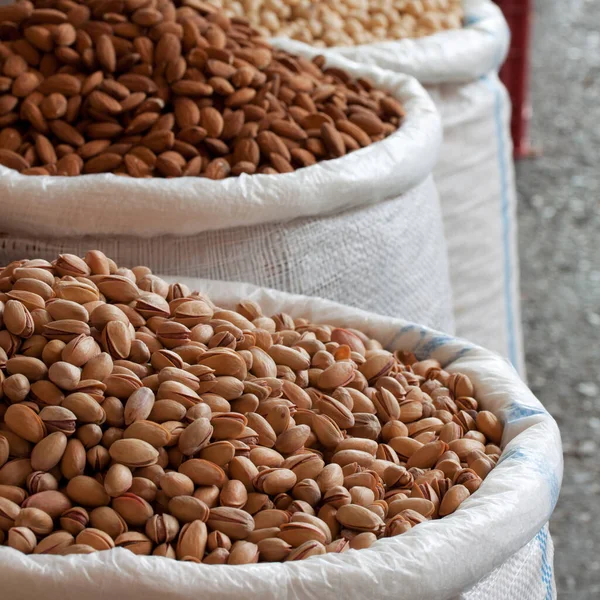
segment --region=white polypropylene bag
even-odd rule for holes
[[[464,29],[442,32],[428,37],[328,49],[315,48],[293,40],[277,39],[275,43],[290,51],[306,55],[323,54],[328,57],[341,56],[354,61],[412,75],[426,86],[441,113],[444,130],[444,140],[439,162],[433,172],[440,195],[447,241],[457,333],[509,358],[523,375],[525,370],[522,341],[517,240],[516,197],[510,128],[510,99],[497,74],[508,50],[510,33],[500,8],[490,0],[464,0],[465,24]]]
[[[381,341],[389,349],[413,350],[421,358],[434,356],[450,371],[460,371],[471,377],[480,406],[497,414],[505,424],[502,458],[477,492],[465,501],[452,516],[425,523],[400,536],[378,540],[370,549],[316,557],[301,562],[236,566],[220,566],[183,563],[160,557],[137,557],[122,549],[85,556],[26,556],[6,547],[0,547],[0,578],[2,594],[11,599],[92,600],[127,598],[131,600],[241,600],[340,600],[389,599],[434,600],[552,600],[555,596],[552,558],[554,549],[546,527],[559,493],[563,467],[559,427],[504,359],[471,343],[402,320],[376,315],[327,301],[235,284],[181,279],[185,283],[208,294],[219,305],[232,307],[241,298],[251,298],[260,303],[266,315],[284,312],[316,322],[356,328]]]
[[[439,116],[430,98],[415,79],[372,67],[343,64],[355,76],[366,77],[404,102],[408,115],[399,130],[385,140],[345,156],[284,175],[245,175],[220,181],[195,178],[139,180],[107,174],[76,177],[27,177],[0,166],[0,264],[28,256],[52,258],[62,251],[80,255],[90,248],[101,249],[123,266],[147,265],[158,273],[248,282],[291,292],[324,297],[383,314],[398,315],[453,333],[452,307],[446,248],[438,196],[430,176],[442,142]]]

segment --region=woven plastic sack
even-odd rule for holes
[[[260,303],[266,314],[285,312],[319,322],[356,328],[381,341],[386,348],[415,351],[419,357],[434,356],[450,371],[462,371],[472,379],[480,406],[497,414],[505,424],[502,458],[475,494],[466,500],[452,516],[424,523],[400,536],[378,540],[370,549],[316,557],[300,562],[228,567],[183,563],[159,557],[137,557],[122,549],[83,556],[25,556],[12,549],[0,546],[0,581],[6,598],[64,600],[127,598],[131,600],[191,600],[199,597],[205,600],[310,600],[409,598],[413,600],[549,600],[555,598],[551,543],[546,526],[558,497],[563,468],[560,435],[556,423],[520,379],[512,367],[495,354],[467,342],[405,321],[376,315],[327,301],[246,286],[182,279],[194,289],[204,291],[220,306],[234,306],[237,300],[250,297]]]
[[[356,76],[366,77],[404,102],[408,114],[402,127],[387,139],[346,156],[283,175],[246,175],[217,182],[198,178],[137,180],[106,174],[73,178],[24,176],[0,166],[0,264],[27,256],[54,258],[59,251],[80,254],[90,248],[100,248],[124,266],[147,265],[156,272],[225,280],[244,281],[287,291],[325,297],[384,314],[396,314],[453,333],[453,322],[446,248],[438,196],[430,176],[442,143],[439,115],[424,89],[412,78],[366,66],[359,67],[350,63],[343,65]]]
[[[358,62],[412,75],[426,86],[441,113],[444,130],[444,140],[439,162],[433,172],[440,195],[447,242],[457,333],[509,358],[523,375],[525,370],[522,342],[516,212],[516,195],[510,126],[511,109],[508,93],[496,75],[508,52],[510,33],[501,11],[491,0],[464,0],[465,26],[462,30],[445,31],[425,38],[383,42],[359,46],[322,49],[291,40],[277,39],[275,43],[293,52],[306,55],[323,54],[329,58],[338,56]]]

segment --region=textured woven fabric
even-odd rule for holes
[[[278,38],[275,42],[286,49],[306,55],[323,54],[330,60],[340,57],[365,65],[375,65],[393,72],[411,74],[426,86],[442,116],[444,136],[439,162],[433,172],[439,191],[448,249],[457,334],[499,353],[510,360],[524,377],[525,372],[521,325],[518,254],[516,239],[516,193],[510,131],[510,104],[506,90],[496,76],[509,48],[509,29],[499,7],[490,0],[464,0],[465,24],[464,29],[442,32],[428,37],[328,49],[314,48],[300,42]]]
[[[555,600],[557,596],[553,568],[554,546],[546,524],[537,536],[502,565],[484,578],[470,590],[459,596],[456,600]]]
[[[439,32],[434,35],[413,39],[391,40],[353,46],[347,46],[332,48],[317,48],[317,52],[327,55],[331,52],[350,60],[412,75],[425,84],[472,81],[497,68],[508,52],[510,36],[508,27],[499,7],[490,0],[463,0],[465,15],[465,28]],[[291,49],[303,52],[304,43],[277,37],[276,44],[282,42]]]
[[[395,199],[333,215],[206,232],[188,237],[162,236],[154,239],[93,237],[44,240],[0,236],[0,264],[28,257],[54,258],[63,251],[83,256],[88,249],[99,248],[123,266],[148,265],[155,273],[246,282],[290,292],[322,297],[382,314],[400,317],[448,332],[454,331],[445,244],[437,194],[431,178],[420,185]]]
[[[469,83],[427,86],[441,113],[444,126],[444,141],[439,162],[434,173],[440,196],[448,250],[457,334],[508,357],[523,377],[525,373],[521,320],[516,208],[517,201],[510,131],[510,103],[507,91],[493,71],[485,77]]]

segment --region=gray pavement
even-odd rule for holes
[[[537,0],[532,71],[532,95],[534,110],[531,141],[543,150],[543,156],[518,164],[519,214],[523,306],[529,382],[533,390],[555,417],[561,429],[565,453],[565,476],[561,496],[551,527],[556,547],[555,562],[559,599],[598,600],[600,596],[600,521],[597,516],[600,503],[600,289],[600,25],[600,2],[596,0]]]

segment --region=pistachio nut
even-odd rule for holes
[[[130,468],[120,463],[114,463],[108,470],[104,479],[103,485],[108,495],[114,498],[127,492],[131,488],[133,477]]]
[[[223,469],[217,465],[203,459],[190,459],[181,464],[178,471],[190,478],[196,485],[209,486],[216,486],[221,489],[226,482],[227,477]]]
[[[244,508],[248,498],[248,493],[243,483],[237,480],[229,480],[224,485],[220,494],[220,502],[221,506],[233,507],[234,508]]]
[[[108,505],[110,501],[110,497],[106,492],[102,484],[95,479],[91,477],[83,475],[78,475],[70,480],[67,485],[66,492],[68,496],[72,501],[85,507],[95,507]]]
[[[135,527],[140,527],[145,525],[146,521],[152,517],[154,513],[152,506],[145,500],[141,496],[128,492],[112,500],[112,507],[125,521],[129,525]]]
[[[77,367],[81,367],[86,364],[89,360],[100,354],[100,348],[92,336],[81,334],[69,341],[63,350],[61,356],[62,360]]]
[[[206,524],[200,520],[195,520],[185,524],[181,529],[176,549],[176,554],[179,559],[190,556],[202,561],[205,552],[208,534]]]
[[[88,518],[91,526],[108,534],[113,539],[128,531],[128,526],[123,517],[112,508],[106,506],[102,506],[92,510]]]
[[[79,439],[69,439],[62,457],[60,465],[62,474],[66,479],[70,480],[77,476],[83,475],[86,466],[87,458],[85,447]]]
[[[313,418],[313,430],[320,443],[325,447],[329,449],[335,448],[344,438],[344,436],[340,428],[332,418],[324,414],[317,415],[315,414]]]
[[[209,443],[213,432],[213,427],[211,423],[208,419],[201,417],[188,425],[179,437],[178,447],[184,455],[189,456],[198,452]]]
[[[29,310],[23,303],[18,300],[10,299],[4,304],[3,319],[4,327],[13,335],[23,338],[28,338],[32,336],[34,332],[34,324],[33,319]]]
[[[316,481],[322,493],[324,493],[331,488],[336,486],[340,486],[344,484],[344,474],[340,465],[335,463],[330,463],[324,467],[320,474],[316,477]]]
[[[210,510],[206,503],[199,499],[192,496],[175,496],[169,500],[168,506],[169,512],[175,516],[181,523],[188,523],[197,520],[205,522],[209,519]]]
[[[75,389],[81,379],[81,370],[76,366],[64,361],[58,361],[51,365],[48,372],[48,376],[50,381],[63,390],[70,391]]]
[[[202,562],[205,564],[217,565],[217,564],[221,565],[228,564],[228,561],[230,554],[229,550],[222,548],[216,548],[215,550],[208,552]]]
[[[64,394],[55,384],[48,380],[41,380],[33,383],[31,386],[29,395],[31,399],[43,408],[47,406],[59,406],[64,399]]]
[[[173,498],[179,496],[192,496],[195,486],[193,480],[185,474],[176,472],[169,472],[160,477],[159,484],[162,490],[166,493],[169,498]]]
[[[115,546],[118,547],[123,548],[137,555],[150,555],[152,552],[153,545],[151,540],[147,536],[142,533],[136,532],[124,532],[115,539]]]
[[[19,374],[25,376],[30,383],[36,382],[47,376],[48,368],[44,362],[38,358],[27,356],[22,356],[16,355],[6,361],[6,370],[9,375]]]
[[[160,556],[173,559],[177,558],[174,548],[171,544],[165,543],[166,544],[161,544],[155,548],[152,552],[152,556]]]
[[[9,529],[8,534],[7,545],[26,554],[30,554],[35,550],[37,543],[36,534],[29,528],[25,526],[16,526]]]
[[[123,439],[138,439],[145,442],[158,449],[168,445],[171,438],[171,433],[164,427],[157,423],[150,421],[136,421],[129,426],[123,433]]]
[[[21,404],[12,404],[7,409],[4,415],[4,421],[11,431],[22,438],[35,444],[41,441],[46,435],[47,431],[43,419],[30,408]]]
[[[324,545],[327,537],[322,528],[316,526],[310,523],[296,522],[292,522],[290,523],[282,524],[280,528],[280,533],[276,536],[292,546],[292,548],[296,548],[308,541],[317,541]]]
[[[173,541],[177,536],[179,532],[179,522],[174,516],[167,514],[155,515],[146,522],[145,529],[146,535],[156,544],[161,544]]]
[[[67,531],[56,531],[50,534],[38,542],[33,551],[34,554],[55,554],[61,551],[67,547],[74,544],[74,538],[72,534]]]
[[[5,498],[19,505],[24,501],[28,494],[25,490],[19,487],[11,485],[0,485],[0,498]]]
[[[477,413],[476,420],[476,424],[479,431],[485,435],[488,440],[495,444],[500,444],[502,440],[503,427],[497,416],[488,411],[481,411]]]
[[[159,502],[158,495],[159,497],[159,491],[156,484],[151,480],[144,477],[136,476],[133,477],[131,486],[128,491],[133,494],[151,503],[155,501]],[[164,498],[166,504],[168,498]]]
[[[116,462],[131,468],[136,468],[150,466],[157,462],[159,453],[155,448],[145,441],[138,439],[122,439],[114,442],[111,446],[109,452],[112,459]]]
[[[7,531],[15,525],[15,519],[19,516],[21,509],[19,505],[7,498],[0,497],[0,530]]]
[[[327,553],[341,553],[346,551],[350,548],[349,541],[344,538],[339,538],[326,546]]]
[[[75,539],[75,544],[81,544],[88,545],[99,551],[109,550],[115,547],[115,543],[110,535],[100,529],[88,528],[80,532]]]
[[[46,428],[49,433],[60,432],[68,436],[72,435],[75,431],[77,418],[73,412],[62,406],[46,406],[39,412],[39,417],[43,422]]]
[[[31,454],[31,465],[33,469],[41,471],[48,471],[57,465],[61,461],[67,446],[67,436],[63,433],[58,431],[49,434],[35,445]]]
[[[81,507],[74,507],[68,509],[60,515],[60,524],[63,529],[73,536],[77,535],[86,528],[90,520],[90,517],[87,511]],[[100,508],[95,510],[101,510]]]
[[[216,440],[225,440],[238,438],[243,434],[244,430],[248,424],[248,420],[245,416],[238,413],[228,412],[214,414],[210,422],[213,428],[213,432],[212,437]]]
[[[361,532],[365,531],[377,534],[381,533],[385,525],[381,518],[377,515],[363,506],[348,504],[337,509],[336,518],[341,525],[349,529]]]
[[[229,464],[235,455],[235,446],[229,441],[218,441],[207,445],[200,451],[199,456],[202,459],[207,460],[221,467],[224,467]]]
[[[268,538],[259,541],[257,545],[260,555],[261,560],[269,562],[277,562],[285,560],[289,555],[292,549],[291,545],[279,538]]]
[[[332,539],[332,534],[330,529],[328,525],[322,520],[317,517],[313,514],[307,514],[303,512],[295,512],[292,516],[291,522],[294,523],[302,522],[304,523],[308,523],[317,527],[322,531],[325,536],[325,544],[331,543]]]
[[[281,468],[277,468],[271,469],[267,468],[257,474],[253,481],[253,486],[257,491],[266,493],[270,495],[275,495],[292,489],[297,482],[297,478],[292,470]]]
[[[248,541],[238,540],[233,544],[229,554],[227,564],[232,565],[239,565],[257,563],[259,558],[259,550],[257,545]]]
[[[254,520],[251,515],[240,509],[228,507],[216,507],[211,509],[207,523],[211,529],[217,529],[224,533],[233,540],[245,539],[254,529]]]
[[[76,554],[91,554],[96,552],[98,550],[87,545],[77,544],[73,544],[63,548],[56,552],[57,555],[64,556]]]
[[[27,527],[36,535],[43,536],[52,532],[54,527],[52,517],[47,513],[37,508],[28,507],[21,509],[14,522],[16,527]]]
[[[112,373],[113,364],[111,357],[107,353],[102,352],[89,360],[85,365],[81,373],[81,380],[92,380],[104,382],[105,378]]]

